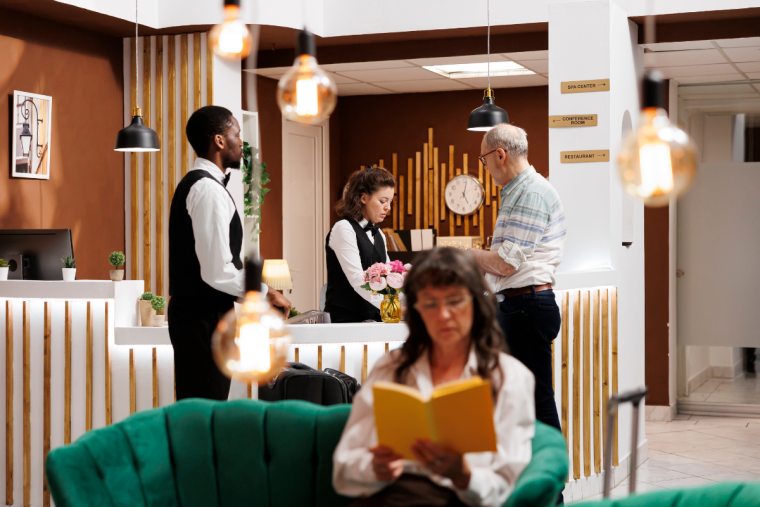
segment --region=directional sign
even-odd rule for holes
[[[602,79],[600,80],[589,80],[579,81],[561,82],[561,94],[572,93],[580,93],[593,92],[610,91],[610,79]]]
[[[587,115],[569,115],[549,116],[549,127],[570,127],[593,126],[597,126],[597,114],[589,114]]]
[[[586,150],[584,151],[565,151],[561,152],[561,163],[573,163],[596,162],[608,162],[610,159],[609,150]]]

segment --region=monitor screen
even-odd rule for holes
[[[27,229],[23,230],[0,230],[0,258],[8,260],[12,268],[9,273],[9,279],[50,280],[63,280],[62,272],[63,264],[61,259],[67,256],[73,256],[73,248],[70,229]],[[23,260],[23,266],[16,266],[20,255]]]

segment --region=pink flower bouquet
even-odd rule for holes
[[[361,287],[375,294],[395,294],[402,293],[405,279],[409,269],[412,269],[410,264],[405,265],[401,262],[396,260],[389,263],[376,263],[369,267],[364,273],[364,283]]]

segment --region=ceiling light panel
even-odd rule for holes
[[[487,62],[479,63],[455,64],[447,65],[425,66],[423,68],[429,71],[451,79],[465,79],[487,77],[489,70],[489,66]],[[491,77],[500,76],[518,76],[535,74],[534,72],[513,61],[495,61],[490,63],[490,73]]]

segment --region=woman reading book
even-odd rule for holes
[[[495,319],[496,304],[475,261],[463,251],[441,247],[419,256],[406,281],[408,338],[402,347],[387,354],[377,362],[355,399],[350,416],[334,455],[334,487],[340,494],[359,497],[351,506],[450,506],[473,505],[501,506],[513,490],[518,478],[531,459],[535,417],[533,374],[518,361],[504,353],[504,337]],[[413,441],[409,449],[395,449],[378,443],[377,424],[387,413],[376,413],[372,384],[389,381],[416,389],[424,397],[430,397],[437,386],[476,377],[489,381],[493,413],[493,427],[489,421],[472,421],[473,429],[485,422],[495,435],[496,451],[462,454],[423,438]],[[395,417],[410,417],[401,411]],[[402,453],[415,459],[404,459]]]
[[[363,274],[372,264],[390,262],[384,238],[377,225],[383,221],[390,211],[394,193],[395,183],[392,175],[383,168],[369,167],[351,175],[340,200],[335,208],[341,219],[334,224],[326,239],[327,286],[325,305],[325,311],[329,312],[333,323],[360,322],[368,320],[381,321],[379,307],[383,298],[360,287],[365,284]]]

